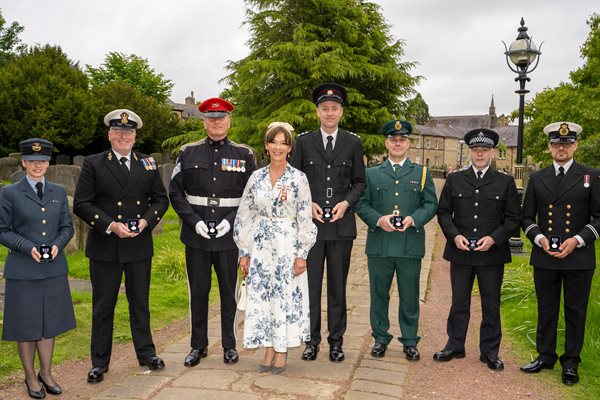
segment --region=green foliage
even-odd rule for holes
[[[525,114],[530,121],[524,132],[524,151],[526,155],[532,155],[536,161],[540,161],[547,166],[552,161],[547,149],[547,136],[543,134],[543,127],[550,123],[563,120],[570,121],[580,124],[583,128],[583,133],[580,137],[576,158],[581,162],[591,166],[600,167],[600,160],[597,155],[600,154],[600,105],[600,15],[594,13],[587,22],[590,27],[590,32],[586,41],[581,48],[581,55],[585,62],[583,66],[571,73],[571,82],[564,82],[555,88],[548,88],[536,95],[525,107]]]
[[[197,141],[206,136],[202,120],[195,118],[188,118],[179,122],[179,130],[180,134],[167,138],[162,144],[162,148],[170,150],[173,156],[177,156],[180,148],[184,144]]]
[[[388,25],[381,14],[379,5],[359,0],[313,0],[305,2],[290,0],[247,0],[248,9],[245,23],[249,26],[251,37],[248,43],[251,50],[250,56],[238,61],[229,61],[227,68],[232,73],[224,79],[231,86],[222,95],[237,105],[234,114],[235,125],[231,129],[232,139],[262,149],[264,132],[269,123],[276,120],[291,123],[298,133],[315,128],[318,124],[314,104],[310,101],[312,89],[319,84],[330,81],[344,85],[348,91],[349,104],[340,123],[343,127],[364,137],[395,116],[404,114],[407,106],[405,99],[414,93],[413,86],[421,79],[408,73],[416,64],[402,61],[404,42],[390,38]],[[365,150],[366,156],[383,151],[383,141],[373,141]]]
[[[47,45],[34,47],[8,61],[0,70],[0,154],[18,151],[18,142],[30,137],[38,137],[50,140],[60,152],[70,153],[83,148],[90,143],[93,137],[96,118],[97,103],[88,93],[88,78],[79,68],[77,63],[70,61],[60,47]]]
[[[0,67],[6,64],[8,60],[13,58],[16,55],[25,51],[26,49],[26,45],[22,43],[18,36],[18,35],[24,31],[24,27],[15,22],[8,25],[0,9]]]
[[[93,87],[102,86],[117,82],[125,82],[138,89],[143,95],[155,98],[160,103],[165,103],[169,96],[174,85],[172,81],[165,78],[162,73],[157,73],[150,66],[148,60],[133,54],[129,55],[116,52],[111,52],[106,57],[103,65],[97,68],[86,64],[86,70],[90,77],[90,82]]]
[[[407,108],[405,114],[406,118],[415,121],[417,124],[424,125],[427,123],[430,117],[429,108],[427,104],[420,93],[417,93],[414,98],[408,100],[407,104]]]
[[[103,122],[104,115],[115,109],[124,108],[132,110],[142,118],[143,127],[137,131],[135,149],[147,154],[159,151],[164,140],[179,133],[179,119],[171,112],[171,108],[165,103],[159,102],[156,98],[145,95],[137,88],[126,82],[116,81],[101,85],[94,86],[91,92],[100,105],[97,110],[94,128],[96,129],[94,141],[89,147],[91,153],[98,151],[107,147],[108,143],[107,135],[108,129]]]

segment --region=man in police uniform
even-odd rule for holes
[[[199,111],[203,113],[203,121],[208,137],[199,141],[184,145],[180,150],[169,188],[171,204],[182,220],[181,240],[185,245],[191,314],[191,351],[185,358],[184,365],[189,367],[197,365],[207,354],[208,338],[208,303],[211,284],[211,268],[213,264],[219,282],[222,344],[224,351],[224,363],[236,363],[238,359],[233,325],[236,310],[235,291],[237,276],[238,249],[234,242],[231,230],[244,188],[256,165],[253,151],[247,146],[238,144],[228,139],[227,134],[230,124],[230,113],[234,107],[228,101],[218,98],[211,98],[199,104]]]
[[[305,173],[309,181],[313,203],[312,210],[313,218],[318,228],[317,242],[310,251],[307,259],[311,328],[311,340],[307,344],[302,356],[304,360],[316,360],[321,338],[321,292],[325,260],[327,265],[327,312],[330,352],[330,361],[341,362],[345,357],[342,347],[344,334],[346,327],[346,284],[353,241],[356,236],[356,222],[353,208],[360,198],[365,188],[365,173],[361,140],[358,136],[338,128],[339,123],[347,97],[345,88],[335,83],[327,83],[319,86],[313,90],[312,99],[317,106],[316,112],[321,124],[321,128],[298,136],[295,150],[290,163]]]
[[[114,311],[123,273],[125,277],[126,294],[129,304],[130,322],[135,351],[140,365],[153,369],[165,368],[163,360],[157,357],[150,329],[149,292],[153,248],[152,231],[168,208],[168,198],[159,174],[156,161],[151,157],[132,151],[136,136],[136,130],[142,127],[142,120],[138,115],[128,109],[118,109],[107,114],[103,121],[109,127],[108,138],[112,149],[87,157],[84,161],[74,197],[73,212],[90,226],[86,247],[86,255],[90,260],[90,276],[93,293],[93,313],[91,347],[92,368],[88,374],[88,383],[102,382],[104,373],[108,371],[111,355]]]
[[[370,353],[375,357],[384,357],[388,345],[394,337],[387,332],[390,325],[388,316],[389,304],[389,293],[395,272],[400,300],[398,317],[402,335],[399,339],[403,346],[405,355],[408,360],[420,360],[417,344],[420,338],[417,334],[419,314],[419,291],[421,260],[425,252],[425,224],[435,216],[437,205],[434,182],[428,169],[406,159],[410,145],[409,135],[412,131],[412,126],[408,121],[394,120],[384,124],[380,131],[385,137],[385,145],[388,151],[388,160],[377,166],[368,168],[366,172],[367,187],[356,207],[357,213],[369,227],[366,246],[369,274],[371,300],[370,313],[370,321],[375,344]]]
[[[443,258],[451,262],[450,273],[452,292],[452,303],[447,322],[448,341],[443,350],[434,354],[434,360],[444,362],[452,359],[465,357],[465,342],[470,314],[471,295],[474,278],[477,277],[482,305],[482,321],[480,329],[480,360],[493,370],[502,370],[504,366],[498,355],[501,338],[500,295],[505,263],[512,261],[508,242],[510,237],[518,231],[520,224],[521,209],[515,183],[512,177],[493,170],[490,166],[499,138],[497,133],[488,129],[476,129],[465,133],[464,140],[469,147],[471,167],[448,175],[439,200],[438,221],[447,240]]]
[[[553,159],[553,164],[531,175],[524,199],[522,226],[529,240],[533,243],[530,264],[534,266],[534,280],[538,305],[538,316],[536,345],[539,355],[534,361],[520,368],[523,372],[536,373],[544,369],[552,369],[558,358],[556,351],[557,329],[562,287],[564,287],[565,350],[560,357],[563,383],[569,385],[579,382],[578,365],[581,361],[580,353],[583,346],[587,306],[596,262],[594,241],[599,238],[600,226],[600,181],[598,170],[579,164],[572,159],[577,147],[577,135],[582,130],[580,126],[571,122],[558,122],[545,126],[544,131],[549,137],[548,149]]]

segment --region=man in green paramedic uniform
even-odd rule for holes
[[[409,122],[401,120],[393,120],[382,126],[381,132],[385,137],[385,143],[388,153],[388,159],[381,164],[367,169],[367,187],[356,208],[358,215],[369,226],[366,246],[370,283],[371,304],[370,309],[370,321],[375,342],[371,352],[373,357],[383,357],[393,337],[388,331],[390,325],[388,315],[390,286],[395,272],[400,300],[398,315],[401,332],[400,341],[407,359],[412,361],[421,359],[416,346],[420,338],[417,334],[419,314],[419,288],[421,260],[425,252],[425,234],[424,225],[434,217],[438,206],[433,179],[427,167],[412,163],[407,157],[410,146],[409,136],[413,129]]]

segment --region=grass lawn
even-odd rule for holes
[[[177,320],[188,317],[188,289],[186,279],[184,246],[179,239],[179,224],[177,215],[170,206],[163,220],[164,224],[163,233],[154,236],[155,255],[153,261],[150,295],[151,326],[153,330],[158,330]],[[77,324],[77,328],[58,337],[53,360],[55,365],[68,360],[89,358],[92,313],[91,292],[72,292]],[[119,295],[115,313],[113,342],[118,343],[131,341],[127,300],[124,293]],[[21,366],[16,347],[16,343],[0,341],[0,380],[20,370]],[[88,260],[81,250],[67,255],[70,271],[70,276],[74,278],[89,279]],[[218,299],[218,287],[214,273],[210,299],[211,303]],[[5,260],[7,252],[6,247],[0,247],[0,262]]]
[[[509,336],[511,341],[520,354],[527,355],[520,361],[524,364],[537,356],[535,344],[537,320],[537,304],[533,280],[533,268],[529,264],[529,256],[531,245],[527,239],[523,237],[527,256],[513,256],[513,263],[506,265],[505,271],[501,306],[503,330]],[[581,355],[582,361],[579,367],[580,383],[571,387],[564,387],[563,393],[566,399],[600,399],[600,343],[600,277],[596,271],[593,280],[587,316],[584,348]],[[557,354],[560,356],[564,350],[564,314],[561,304],[561,309],[558,329]],[[562,369],[558,361],[553,370],[540,373],[555,381],[561,382],[561,375]],[[596,240],[596,265],[600,259],[600,243]]]

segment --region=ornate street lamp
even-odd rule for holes
[[[517,137],[517,155],[516,164],[514,168],[514,175],[516,186],[522,196],[524,186],[523,145],[524,115],[524,96],[530,91],[525,89],[525,84],[531,79],[526,75],[532,72],[537,68],[540,58],[541,43],[539,50],[527,33],[528,28],[524,26],[524,19],[521,18],[517,39],[512,42],[508,48],[504,42],[506,61],[509,69],[519,75],[514,80],[519,82],[519,89],[515,91],[519,96],[519,113]],[[523,244],[520,237],[511,238],[509,242],[513,253],[523,253],[522,248]]]
[[[465,143],[466,142],[462,139],[459,140],[460,148],[460,152],[459,167],[462,168],[463,166],[463,147]]]

